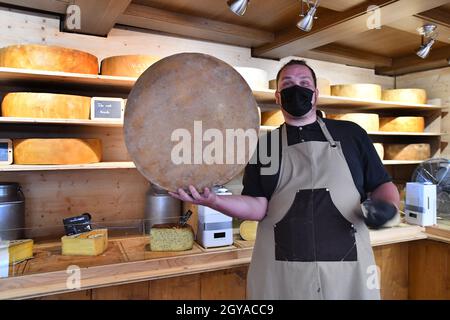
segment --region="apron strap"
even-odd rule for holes
[[[330,144],[330,146],[334,148],[336,147],[336,143],[332,137],[330,133],[322,119],[319,117],[318,116],[317,120],[321,128],[321,129],[327,140]]]
[[[281,134],[282,150],[285,150],[288,146],[287,136],[287,132],[286,123],[284,123],[281,127]]]

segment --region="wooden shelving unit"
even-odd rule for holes
[[[74,170],[100,170],[123,169],[132,169],[137,168],[133,162],[127,162],[104,162],[89,164],[67,165],[14,165],[0,166],[0,172],[10,172],[33,171],[51,171]]]

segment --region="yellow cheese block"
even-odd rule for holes
[[[258,222],[256,221],[243,221],[240,225],[240,236],[241,236],[243,240],[250,241],[255,241],[257,232]]]
[[[339,120],[351,121],[357,124],[365,130],[368,131],[379,131],[379,114],[363,113],[347,113],[345,114],[327,114],[327,118]]]
[[[383,144],[379,143],[375,143],[373,144],[381,160],[385,159],[384,158],[384,148]]]
[[[425,126],[425,121],[424,117],[380,117],[380,131],[389,132],[424,132]]]
[[[89,119],[91,103],[91,98],[87,97],[71,95],[40,93],[31,93],[19,92],[17,93],[10,93],[5,96],[1,108],[1,115],[4,117],[42,118],[67,119]]]
[[[183,251],[192,249],[194,242],[194,233],[191,226],[187,225],[183,226],[176,224],[159,224],[152,227],[150,231],[150,247],[151,251]]]
[[[380,85],[372,84],[347,84],[343,85],[335,85],[331,86],[331,95],[334,96],[363,99],[368,100],[381,100],[382,94],[382,89]]]
[[[283,114],[280,110],[276,111],[272,111],[262,112],[261,115],[261,123],[262,125],[271,126],[278,126],[284,123],[285,121]]]
[[[9,260],[9,264],[14,264],[19,263],[28,259],[33,258],[33,249],[34,241],[30,239],[23,240],[3,241],[0,241],[0,250],[8,250]]]
[[[104,59],[101,64],[101,74],[104,75],[117,76],[134,77],[138,77],[149,67],[160,59],[159,57],[144,55],[124,55],[122,56],[115,56]]]
[[[384,144],[385,156],[385,160],[402,160],[419,161],[428,160],[431,156],[431,149],[430,144],[426,144],[421,143],[421,144]]]
[[[83,256],[97,256],[105,252],[108,246],[108,234],[107,229],[97,229],[92,231],[75,235],[69,236],[64,236],[61,238],[62,244],[62,255],[68,255],[72,256],[76,255]]]
[[[427,100],[427,94],[425,90],[421,89],[393,89],[389,90],[384,90],[382,93],[382,100],[393,102],[399,102],[415,104],[426,104]]]
[[[14,164],[27,165],[59,165],[96,163],[101,161],[102,153],[102,145],[100,139],[17,139],[13,141]]]
[[[317,81],[317,86],[319,90],[320,95],[331,95],[331,90],[330,81],[326,79],[322,78],[318,78]],[[277,86],[276,79],[274,79],[269,81],[269,89],[277,90]]]
[[[5,67],[27,69],[49,71],[55,71],[72,73],[91,74],[98,74],[98,58],[88,53],[77,50],[54,46],[36,45],[14,45],[0,49],[0,67]]]

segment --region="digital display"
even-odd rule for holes
[[[226,233],[224,232],[220,232],[222,233],[215,233],[214,236],[215,239],[221,238],[225,238]]]
[[[0,143],[0,161],[8,161],[8,143]]]

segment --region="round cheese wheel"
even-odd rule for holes
[[[245,80],[249,86],[252,90],[267,90],[268,88],[268,76],[267,72],[261,69],[255,68],[239,67],[235,67],[235,69]]]
[[[342,85],[335,85],[331,86],[331,95],[334,96],[363,99],[370,100],[381,100],[382,94],[382,89],[380,85],[372,84],[346,84]]]
[[[382,100],[393,102],[400,102],[416,104],[425,104],[427,101],[427,94],[425,90],[421,89],[394,89],[390,90],[384,90],[382,93]]]
[[[102,153],[102,145],[100,139],[67,139],[17,139],[13,140],[14,164],[31,165],[57,165],[80,164],[96,163],[101,161]]]
[[[317,81],[317,86],[319,90],[320,95],[331,95],[331,90],[330,81],[326,79],[322,78],[318,78]],[[276,79],[274,79],[269,81],[269,89],[276,90],[277,90],[277,84]]]
[[[379,131],[379,114],[363,113],[348,113],[346,114],[327,114],[327,118],[333,119],[340,120],[350,121],[356,123],[366,131]]]
[[[1,115],[4,117],[42,118],[69,119],[89,119],[91,103],[91,98],[87,97],[71,95],[54,94],[44,93],[29,93],[20,92],[16,93],[10,93],[5,96],[1,108]]]
[[[385,154],[385,160],[401,160],[420,161],[429,159],[431,156],[431,149],[430,144],[426,144],[421,143],[421,144],[384,144]]]
[[[282,111],[278,110],[279,111],[272,111],[262,112],[261,115],[261,123],[262,125],[271,126],[278,126],[284,123],[285,121]]]
[[[380,131],[389,132],[424,132],[425,126],[425,122],[424,117],[380,117]]]
[[[104,59],[101,64],[101,74],[104,75],[117,76],[134,77],[138,77],[149,67],[161,58],[153,56],[147,55],[123,55],[121,56],[115,56]]]
[[[52,71],[86,74],[98,74],[98,59],[94,55],[77,50],[54,46],[36,45],[15,45],[0,49],[0,67],[16,68],[37,70]]]
[[[385,159],[384,158],[384,147],[382,143],[375,143],[373,144],[381,160]]]
[[[243,240],[250,241],[255,241],[256,239],[258,223],[257,221],[243,221],[240,225],[240,234]]]

